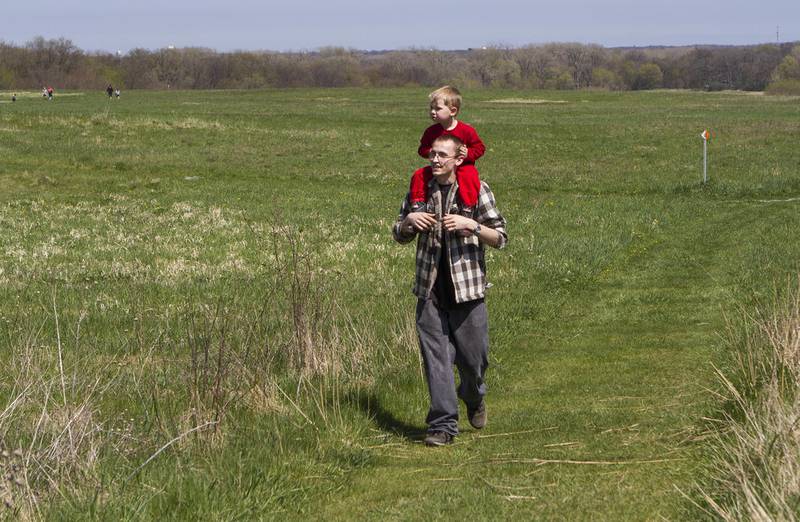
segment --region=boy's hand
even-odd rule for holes
[[[468,153],[468,149],[466,145],[461,145],[458,150],[457,152],[459,157],[462,158],[466,158]]]

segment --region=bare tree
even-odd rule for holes
[[[797,75],[800,62],[800,46],[789,44],[714,48],[708,47],[684,48],[612,49],[576,43],[550,44],[512,48],[500,46],[468,51],[444,51],[417,49],[379,53],[332,47],[312,52],[243,52],[221,53],[205,48],[161,49],[154,51],[135,49],[124,56],[101,53],[86,54],[65,38],[51,40],[37,37],[21,47],[0,42],[0,87],[40,87],[45,84],[61,87],[93,89],[111,82],[129,88],[180,88],[193,89],[325,86],[388,86],[417,85],[430,87],[451,82],[465,88],[480,87],[576,89],[599,87],[610,89],[677,88],[706,88],[763,89],[771,79],[789,78]]]

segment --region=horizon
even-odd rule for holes
[[[606,46],[595,42],[553,41],[515,45],[508,45],[496,44],[487,46],[464,48],[426,48],[418,47],[367,49],[356,48],[333,45],[323,46],[311,49],[227,49],[223,50],[203,45],[195,45],[177,46],[171,45],[153,48],[139,47],[132,48],[125,51],[120,50],[90,49],[82,48],[73,40],[65,36],[47,37],[36,35],[24,42],[13,42],[0,39],[0,44],[6,44],[19,47],[23,47],[40,37],[50,40],[64,39],[71,42],[81,51],[88,54],[117,54],[121,56],[126,56],[134,50],[144,50],[148,52],[155,52],[166,49],[182,50],[191,49],[201,49],[220,54],[235,53],[239,52],[250,53],[311,54],[318,53],[330,49],[343,49],[348,52],[356,53],[373,54],[396,52],[431,51],[440,52],[466,52],[496,48],[518,49],[528,47],[555,45],[577,44],[590,46],[597,45],[604,49],[612,50],[705,48],[744,47],[755,47],[763,45],[773,45],[800,44],[800,39],[776,42],[733,43],[729,44],[695,43],[671,45],[657,44]]]

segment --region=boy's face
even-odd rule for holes
[[[459,110],[455,107],[445,105],[444,100],[436,99],[431,102],[430,107],[430,115],[432,120],[437,123],[444,125],[449,125]]]

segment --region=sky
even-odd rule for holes
[[[552,42],[574,42],[600,44],[604,47],[708,44],[741,45],[781,41],[800,41],[800,0],[602,0],[598,1],[580,0],[531,1],[519,0],[462,0],[455,2],[360,0],[233,0],[219,1],[197,0],[0,0],[0,41],[21,45],[40,35],[48,39],[64,37],[85,51],[127,52],[133,48],[204,47],[222,51],[245,50],[307,51],[329,46],[366,50],[407,49],[411,48],[464,49],[496,45],[515,47]]]

